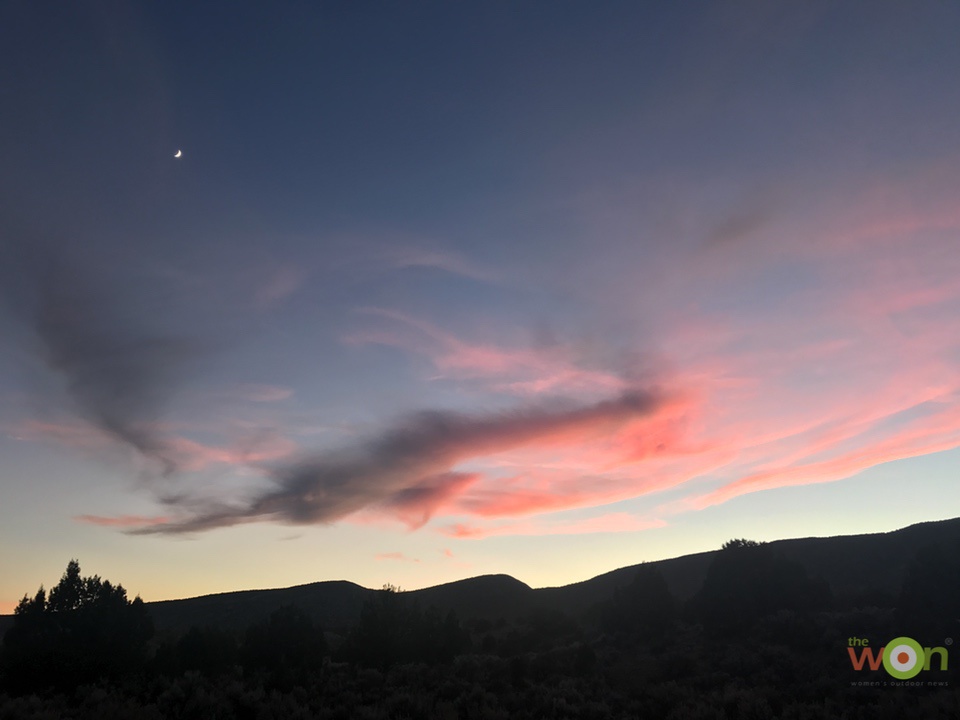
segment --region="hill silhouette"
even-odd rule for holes
[[[462,618],[516,618],[541,609],[578,615],[613,597],[616,591],[631,584],[640,566],[657,568],[671,592],[680,602],[690,600],[701,589],[717,550],[625,567],[568,586],[535,589],[508,575],[485,575],[403,593],[419,605],[454,612]],[[926,546],[960,544],[960,518],[922,523],[887,533],[779,540],[768,544],[785,558],[802,566],[809,576],[823,579],[839,602],[864,602],[883,607],[892,605],[906,575],[911,559]],[[192,626],[218,626],[225,630],[240,630],[284,606],[297,605],[314,621],[333,632],[343,632],[358,621],[363,603],[379,592],[347,581],[326,581],[279,589],[236,591],[184,599],[145,603],[159,635],[182,633]],[[11,625],[13,616],[0,616],[0,638]]]

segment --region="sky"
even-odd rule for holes
[[[715,549],[730,538],[773,539],[877,532],[960,515],[960,98],[960,4],[952,2],[691,2],[135,3],[8,4],[0,36],[0,613],[59,577],[69,559],[149,600],[340,579],[412,589],[488,573],[507,573],[535,587],[573,583],[622,566]]]

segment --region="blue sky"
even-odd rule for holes
[[[69,558],[149,599],[334,579],[417,587],[482,573],[507,572],[533,585],[567,584],[627,564],[714,548],[734,535],[761,539],[885,530],[957,514],[960,252],[957,5],[946,3],[537,3],[391,4],[90,4],[52,9],[18,2],[0,33],[0,156],[0,490],[0,612],[59,574]]]

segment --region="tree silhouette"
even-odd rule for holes
[[[641,566],[630,584],[616,590],[612,599],[603,607],[601,621],[606,632],[632,639],[661,639],[675,627],[679,614],[677,601],[671,593],[661,573],[653,566]]]
[[[47,595],[42,586],[33,598],[24,596],[15,610],[14,624],[4,637],[2,663],[7,684],[14,691],[38,690],[49,687],[66,688],[105,677],[117,677],[142,667],[146,643],[153,633],[152,623],[141,599],[128,600],[125,589],[97,576],[81,577],[79,562],[71,560],[58,584]]]
[[[364,604],[359,621],[350,633],[341,649],[341,655],[345,659],[369,666],[386,669],[397,663],[417,661],[422,662],[448,662],[468,645],[470,639],[454,613],[449,611],[443,618],[436,609],[430,608],[424,613],[417,604],[407,602],[405,595],[392,586],[385,586]]]
[[[691,601],[690,610],[709,632],[721,635],[737,633],[753,625],[759,618],[779,610],[808,611],[823,609],[830,603],[830,588],[823,580],[809,578],[802,565],[786,558],[771,545],[743,540],[735,540],[724,544],[722,551],[716,554],[708,569],[703,587]]]
[[[722,550],[733,550],[747,548],[758,547],[765,544],[764,542],[760,542],[743,538],[735,538],[723,543]]]

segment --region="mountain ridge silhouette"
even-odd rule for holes
[[[682,602],[694,596],[702,585],[708,568],[719,549],[623,567],[565,586],[534,588],[507,574],[481,575],[403,593],[423,607],[435,606],[442,611],[455,611],[460,617],[508,618],[548,610],[577,615],[610,598],[616,590],[629,584],[641,566],[653,566],[662,574],[671,592]],[[799,562],[809,574],[824,579],[837,598],[878,597],[878,602],[896,597],[911,559],[924,546],[960,541],[960,517],[946,520],[922,522],[891,531],[844,536],[783,539],[769,542],[788,559]],[[237,631],[264,617],[283,605],[297,605],[325,628],[335,632],[345,630],[358,620],[364,601],[379,591],[344,580],[326,580],[284,588],[228,591],[189,598],[146,602],[159,634],[175,634],[195,625],[209,625]],[[0,616],[0,638],[12,624],[13,615]]]

